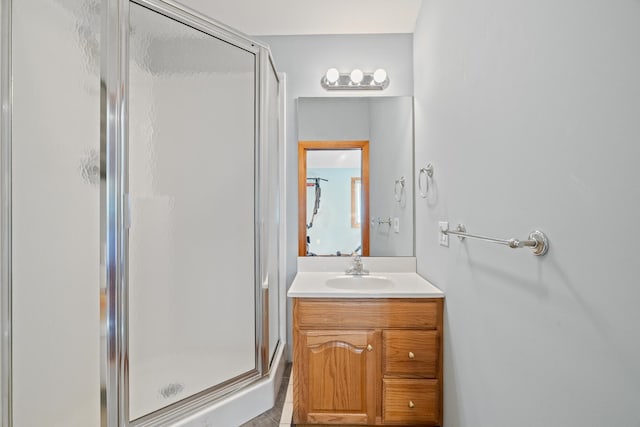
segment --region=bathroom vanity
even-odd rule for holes
[[[293,314],[294,424],[299,425],[409,425],[442,426],[442,351],[444,294],[415,273],[377,273],[370,276],[350,276],[333,272],[302,272],[297,275],[288,294],[293,298]]]

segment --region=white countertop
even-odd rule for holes
[[[389,288],[373,290],[359,289],[338,289],[327,286],[325,281],[340,276],[344,276],[344,271],[332,272],[298,272],[287,294],[289,297],[304,298],[443,298],[445,293],[414,272],[371,272],[372,276],[384,277],[392,281],[393,285]],[[359,280],[355,276],[353,280]]]

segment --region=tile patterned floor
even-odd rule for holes
[[[290,381],[291,371],[291,363],[287,363],[282,381],[274,407],[268,411],[252,419],[239,427],[289,427],[293,424],[291,422],[292,416],[293,406],[292,385]]]

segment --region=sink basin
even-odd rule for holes
[[[366,275],[360,276],[346,275],[342,275],[326,280],[326,286],[336,289],[372,291],[386,289],[393,287],[395,282],[383,276]]]

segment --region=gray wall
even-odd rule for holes
[[[430,162],[434,163],[436,191],[429,200],[417,199],[417,252],[419,273],[446,291],[445,378],[445,426],[640,426],[640,297],[638,252],[640,207],[640,1],[597,1],[425,0],[415,35],[416,167]],[[522,239],[535,227],[547,232],[552,246],[546,257],[534,258],[529,252],[476,241],[451,240],[449,249],[438,245],[438,219],[465,223],[469,232]]]
[[[323,140],[369,140],[369,103],[367,98],[344,99],[329,98],[325,99],[311,98],[298,99],[296,117],[298,127],[296,145],[298,140],[318,141]]]
[[[296,273],[297,267],[297,137],[295,100],[299,97],[313,97],[340,96],[339,91],[327,92],[320,85],[320,80],[328,68],[333,67],[346,71],[359,67],[364,70],[373,70],[377,68],[385,68],[388,72],[390,80],[389,87],[384,91],[365,91],[361,94],[348,92],[343,96],[413,96],[413,37],[410,33],[389,35],[285,36],[261,36],[260,39],[270,46],[274,61],[279,71],[287,74],[285,175],[286,185],[283,191],[286,196],[286,231],[287,235],[286,242],[286,283],[289,287]],[[287,342],[291,343],[291,332],[289,327]],[[289,310],[288,321],[289,326],[291,318]]]

